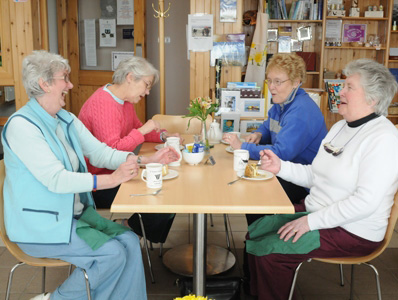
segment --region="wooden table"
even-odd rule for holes
[[[294,213],[294,208],[278,181],[275,177],[269,180],[257,181],[241,180],[230,186],[226,184],[237,178],[236,173],[233,169],[233,155],[225,150],[227,146],[223,144],[218,144],[210,151],[216,162],[216,165],[204,164],[206,157],[200,165],[192,166],[181,161],[181,167],[172,167],[179,172],[178,178],[163,181],[162,191],[156,196],[130,197],[130,193],[147,193],[153,191],[147,188],[139,176],[128,182],[122,184],[111,206],[111,213],[131,213],[135,212],[156,213],[196,213],[194,220],[195,239],[194,244],[194,268],[193,279],[194,293],[198,296],[205,296],[206,268],[206,213],[226,214]],[[140,155],[148,155],[154,152],[155,143],[146,143],[141,148]],[[186,137],[186,141],[191,141],[190,137]]]

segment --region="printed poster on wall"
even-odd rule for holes
[[[134,1],[132,0],[117,0],[117,24],[120,25],[134,25]]]
[[[99,19],[99,25],[100,47],[116,47],[116,20],[114,19]]]

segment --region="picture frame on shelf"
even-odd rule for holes
[[[291,52],[302,52],[303,50],[303,42],[295,39],[291,39]]]
[[[303,41],[312,40],[312,27],[310,26],[302,26],[297,28],[297,38],[299,41]]]
[[[343,24],[343,43],[358,42],[366,43],[367,29],[367,24]]]
[[[291,51],[291,37],[287,36],[280,36],[278,39],[278,52],[281,53],[290,53]]]
[[[242,120],[240,124],[240,130],[241,134],[249,134],[256,130],[262,125],[264,121],[252,120]]]
[[[240,114],[236,112],[226,112],[221,114],[221,129],[223,133],[228,132],[235,132],[239,131]]]
[[[264,118],[265,112],[265,99],[263,98],[241,98],[240,100],[239,111],[242,117],[255,117]]]
[[[237,111],[239,107],[240,97],[240,93],[241,93],[239,89],[221,89],[221,93],[220,106],[217,114],[220,114],[226,112],[233,112]]]
[[[268,36],[267,41],[270,42],[277,42],[278,40],[278,29],[274,28],[270,29],[267,30]]]

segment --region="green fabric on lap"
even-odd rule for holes
[[[246,250],[247,252],[256,256],[264,256],[272,253],[287,254],[306,254],[320,247],[320,235],[318,230],[310,231],[301,236],[298,241],[292,244],[293,237],[286,242],[282,239],[280,239],[280,235],[276,233],[282,226],[291,221],[299,218],[308,214],[308,212],[301,212],[293,214],[269,215],[257,220],[249,226],[249,233],[250,239],[246,241]]]
[[[97,250],[99,248],[105,243],[112,238],[125,232],[130,230],[124,226],[104,218],[97,213],[95,209],[90,205],[83,213],[80,218],[77,222],[76,230],[76,234],[90,246],[93,250]]]

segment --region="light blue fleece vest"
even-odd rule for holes
[[[56,135],[56,129],[59,122],[67,140],[76,153],[79,159],[79,172],[88,172],[78,135],[73,124],[73,117],[65,110],[58,111],[57,118],[51,117],[38,103],[35,98],[31,98],[27,104],[11,116],[5,125],[2,134],[2,141],[4,149],[4,159],[6,170],[6,176],[4,186],[4,200],[5,222],[7,233],[11,241],[22,243],[53,244],[62,244],[70,242],[71,228],[74,204],[74,194],[64,194],[54,193],[36,179],[9,147],[6,137],[8,123],[14,118],[20,117],[24,118],[39,128],[52,151],[55,155],[64,165],[66,170],[73,171],[72,166],[66,151],[62,143]],[[80,193],[80,200],[86,206],[93,205],[92,193]],[[34,147],[34,145],[27,145],[27,147]]]

